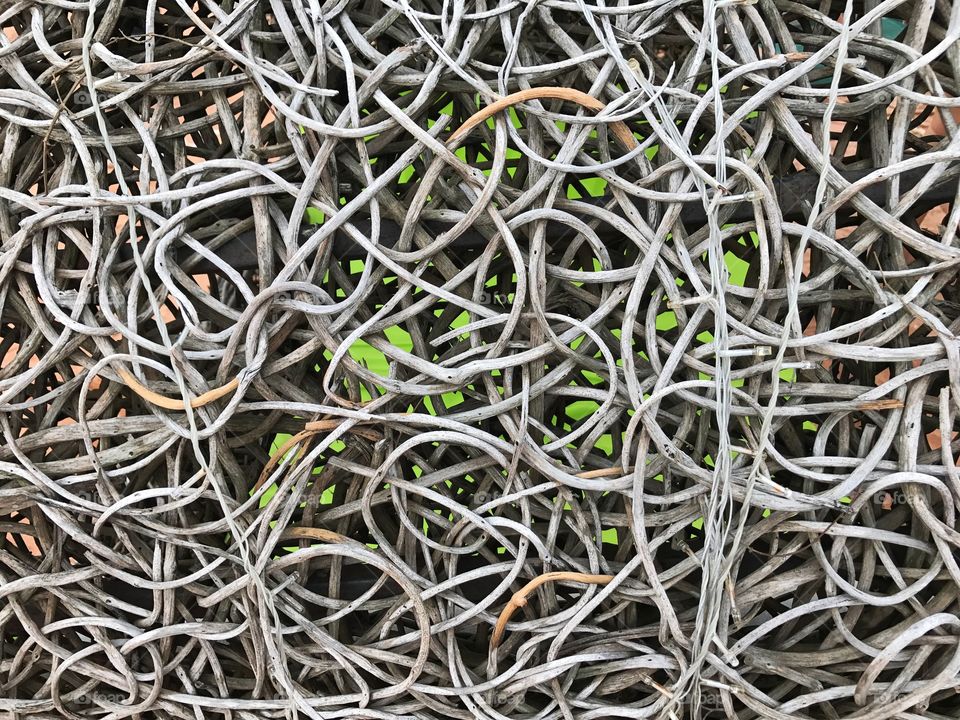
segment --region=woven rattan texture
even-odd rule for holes
[[[726,0],[328,0],[0,0],[0,717],[15,719],[382,718],[585,720],[612,718],[957,718],[960,660],[957,417],[960,406],[958,239],[960,1]]]

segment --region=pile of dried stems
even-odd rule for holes
[[[0,22],[0,716],[15,718],[391,718],[579,720],[614,718],[956,718],[960,701],[960,546],[957,418],[960,407],[959,167],[960,1],[635,0],[294,0],[2,0]]]

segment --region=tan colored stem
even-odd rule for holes
[[[334,418],[308,422],[305,425],[305,431],[315,433],[333,430],[340,426],[346,419],[340,419]],[[360,421],[355,425],[348,429],[347,432],[364,437],[375,442],[382,439],[382,435],[376,431],[362,427],[362,425],[371,423],[374,421]]]
[[[340,543],[346,540],[345,536],[335,532],[321,528],[295,526],[285,529],[281,534],[281,540],[297,539],[298,540],[304,539],[335,543]]]
[[[312,432],[319,432],[333,430],[340,426],[345,420],[341,418],[330,418],[307,422],[304,427],[305,431]]]
[[[148,388],[141,383],[130,373],[121,368],[117,370],[120,377],[127,386],[143,399],[159,407],[176,411],[182,411],[186,409],[186,405],[182,399],[169,398],[159,394]],[[239,379],[235,378],[222,386],[206,392],[190,400],[189,406],[194,409],[199,408],[232,393],[239,386]]]
[[[538,587],[546,583],[556,581],[566,581],[597,585],[605,585],[613,580],[614,575],[594,575],[576,572],[558,571],[543,574],[530,581],[520,590],[513,595],[499,616],[491,640],[491,647],[496,648],[501,642],[507,624],[515,611],[527,604],[527,596]]]
[[[625,472],[623,468],[618,466],[607,468],[602,468],[581,472],[574,476],[583,479],[589,479],[621,475]],[[632,471],[633,467],[628,467],[626,471]]]
[[[253,488],[253,492],[257,491],[267,479],[274,468],[280,461],[293,447],[319,433],[335,429],[344,422],[344,419],[325,419],[305,423],[305,429],[290,438],[273,454],[265,465]],[[381,440],[382,435],[373,430],[357,427],[351,427],[348,432],[365,438],[374,442]],[[310,443],[306,443],[293,462],[296,462],[303,455]]]
[[[864,411],[875,410],[898,409],[904,407],[904,405],[902,401],[894,399],[885,399],[883,400],[869,401],[858,404],[858,409]]]
[[[464,122],[450,137],[451,142],[460,140],[478,125],[497,113],[521,102],[539,99],[559,99],[574,102],[590,110],[601,111],[606,107],[605,103],[579,90],[561,87],[538,87],[519,91],[506,96],[479,110]],[[631,150],[637,146],[637,141],[625,123],[620,120],[609,125],[614,136],[626,150]]]
[[[305,430],[294,435],[283,444],[269,459],[265,465],[252,490],[254,494],[263,484],[269,476],[273,469],[287,453],[292,448],[304,440],[309,438],[316,434],[315,431]],[[306,445],[300,451],[297,456],[297,460],[301,457],[307,446]]]

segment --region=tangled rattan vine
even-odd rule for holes
[[[960,713],[959,416],[960,407],[960,132],[960,2],[887,0],[804,3],[785,0],[573,1],[0,0],[0,719],[289,718],[601,720],[607,719],[957,718]]]

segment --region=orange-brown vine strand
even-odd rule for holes
[[[159,394],[144,385],[125,369],[119,368],[117,372],[124,383],[140,397],[156,406],[175,411],[182,411],[186,409],[186,405],[182,399],[170,398]],[[192,409],[200,408],[225,396],[236,390],[239,384],[239,378],[234,378],[224,385],[204,393],[190,400],[189,405]]]
[[[556,571],[543,574],[533,579],[512,596],[498,618],[491,640],[491,647],[495,648],[500,644],[508,622],[516,610],[523,607],[527,604],[527,596],[534,590],[545,583],[557,581],[566,581],[597,585],[605,585],[612,581],[615,576],[602,574],[598,575],[564,571]]]
[[[475,127],[497,113],[521,102],[540,99],[559,99],[574,102],[590,110],[601,111],[606,107],[605,103],[581,91],[563,87],[538,87],[519,91],[506,96],[477,111],[460,126],[450,137],[451,142],[460,140]],[[630,130],[624,122],[618,121],[609,125],[614,136],[626,150],[631,150],[637,146],[637,142]]]

